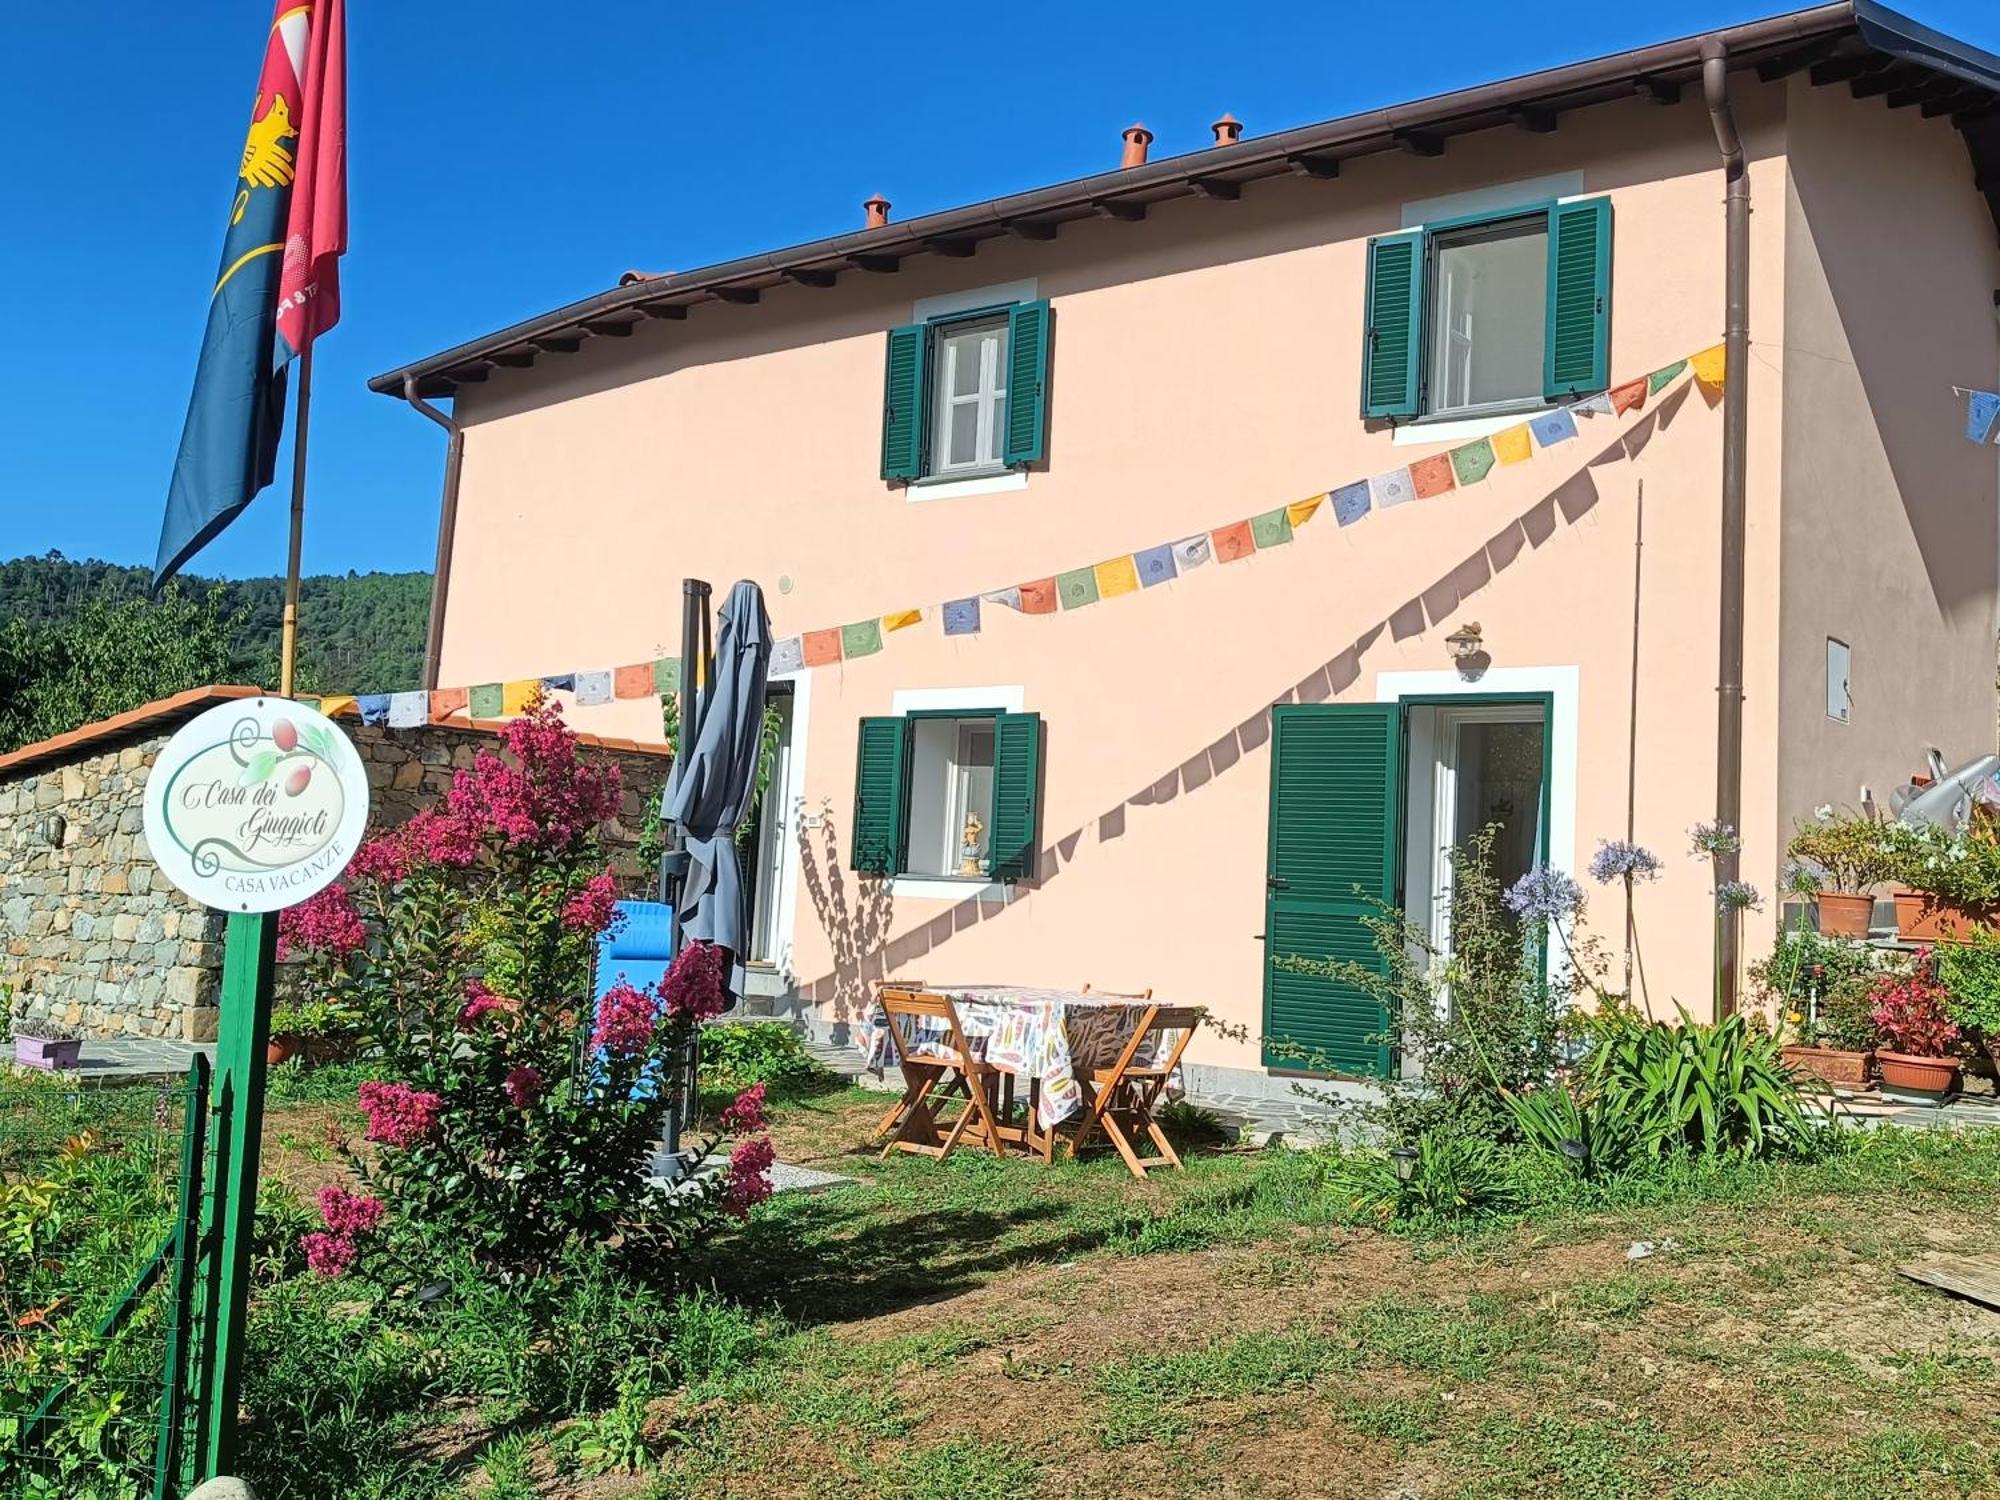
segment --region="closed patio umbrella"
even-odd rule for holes
[[[770,628],[761,590],[753,582],[738,581],[720,609],[714,661],[705,686],[683,698],[694,705],[693,722],[682,721],[679,746],[663,796],[662,815],[687,858],[675,905],[681,938],[709,941],[730,951],[730,989],[740,997],[744,985],[745,901],[733,836],[750,807],[759,752],[770,647]]]

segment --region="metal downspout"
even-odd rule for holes
[[[418,395],[416,375],[405,375],[402,394],[412,408],[447,430],[448,442],[424,663],[424,688],[435,689],[439,686],[440,657],[454,538],[463,447],[463,431],[456,421]]]
[[[1725,172],[1725,332],[1726,364],[1722,444],[1716,821],[1741,834],[1745,604],[1747,377],[1750,201],[1746,159],[1729,99],[1726,46],[1718,37],[1708,36],[1701,48],[1703,92]],[[1734,912],[1718,912],[1715,981],[1717,1019],[1730,1015],[1736,1007],[1741,921]],[[1715,859],[1717,883],[1739,878],[1740,854],[1733,852]]]

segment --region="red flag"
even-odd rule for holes
[[[305,351],[315,337],[335,325],[339,315],[338,260],[347,247],[346,200],[345,57],[343,0],[312,0],[305,64],[299,78],[301,112],[277,306],[275,365],[279,368]]]

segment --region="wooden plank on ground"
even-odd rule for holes
[[[1938,1255],[1928,1257],[1921,1261],[1899,1266],[1897,1271],[1905,1277],[2000,1310],[2000,1258]]]

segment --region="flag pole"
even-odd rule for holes
[[[281,631],[280,696],[292,697],[295,686],[297,623],[300,584],[313,347],[309,342],[300,357],[291,487],[289,550]]]

